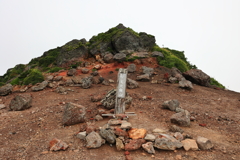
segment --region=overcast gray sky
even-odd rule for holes
[[[1,21],[0,30],[0,75],[3,75],[8,69],[13,67],[17,64],[26,64],[33,58],[41,56],[43,52],[56,47],[61,46],[73,39],[78,39],[85,38],[88,40],[94,35],[104,32],[120,23],[122,23],[138,32],[145,32],[154,35],[159,46],[163,45],[172,49],[183,51],[190,62],[206,73],[215,78],[229,89],[240,92],[240,85],[239,81],[240,77],[239,67],[240,51],[240,0],[147,0],[50,0],[0,0],[0,17]]]

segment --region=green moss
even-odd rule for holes
[[[225,86],[224,86],[216,80],[214,78],[210,78],[210,84],[220,88],[225,89]]]
[[[44,78],[42,74],[39,70],[35,69],[31,69],[29,72],[29,74],[23,79],[23,83],[24,85],[33,84],[33,85],[40,82],[44,81]]]
[[[55,68],[51,68],[48,72],[48,73],[52,73],[57,72],[63,68],[60,67],[53,67]]]

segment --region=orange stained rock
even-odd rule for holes
[[[142,128],[141,129],[133,128],[129,130],[128,133],[130,138],[135,139],[140,139],[144,138],[147,132],[147,130]]]

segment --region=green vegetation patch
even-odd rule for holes
[[[224,86],[216,80],[214,78],[210,78],[210,84],[220,88],[225,89],[225,86]]]
[[[8,70],[7,73],[4,74],[1,81],[5,83],[10,80],[16,77],[20,74],[25,70],[25,65],[21,64],[17,65],[13,68]]]
[[[59,72],[57,71],[64,69],[60,67],[54,67],[47,71],[49,73]]]

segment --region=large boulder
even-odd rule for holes
[[[191,82],[187,80],[182,80],[180,81],[179,82],[179,87],[191,90],[192,88],[193,90],[193,86]]]
[[[174,67],[171,69],[171,76],[177,79],[177,81],[185,80],[184,76],[183,76],[181,71],[178,69]]]
[[[213,146],[213,145],[209,139],[199,136],[197,137],[197,141],[198,147],[202,150],[207,150],[212,148]]]
[[[112,89],[112,91],[111,89],[101,101],[101,105],[102,103],[103,105],[106,109],[111,109],[115,108],[116,94],[116,89]],[[125,102],[125,107],[127,110],[130,106],[132,101],[132,97],[130,97],[128,93],[126,93]]]
[[[77,70],[74,68],[72,69],[70,69],[67,73],[68,76],[74,76],[76,74]]]
[[[116,142],[116,137],[113,130],[109,129],[101,129],[100,132],[101,137],[103,137],[108,143],[113,144]]]
[[[143,66],[141,68],[143,74],[149,74],[147,75],[152,76],[153,72],[154,74],[154,69],[149,67]]]
[[[84,58],[88,56],[88,49],[83,39],[81,40],[77,40],[75,39],[67,43],[63,46],[61,48],[60,53],[57,57],[56,62],[58,66],[60,66],[70,61],[75,59]]]
[[[41,82],[41,83],[37,85],[32,87],[32,89],[31,87],[32,91],[40,91],[47,87],[48,83],[48,81],[45,81]]]
[[[135,72],[136,70],[136,65],[134,64],[129,64],[127,68],[128,72],[131,73]]]
[[[126,55],[123,53],[118,53],[114,55],[113,59],[119,62],[121,62],[125,60],[126,59]]]
[[[140,38],[140,41],[141,47],[145,49],[145,50],[149,50],[153,48],[155,44],[155,40],[156,41],[154,36],[148,34],[144,32],[140,32],[139,34]]]
[[[181,142],[177,140],[173,137],[169,135],[165,134],[161,134],[158,136],[159,137],[155,139],[154,147],[159,148],[157,149],[168,150],[174,150],[178,148],[181,148],[183,146]]]
[[[172,111],[176,111],[177,108],[179,108],[179,104],[180,104],[178,100],[174,99],[175,100],[164,101],[163,105],[162,103],[163,108],[168,109]]]
[[[103,59],[105,63],[109,63],[113,62],[113,54],[109,53],[105,55],[104,55]]]
[[[18,95],[14,97],[11,101],[9,106],[10,110],[17,111],[24,110],[30,108],[32,105],[32,96],[29,94],[26,94],[22,95]]]
[[[142,148],[147,152],[151,154],[154,154],[155,152],[153,145],[153,143],[152,142],[148,142],[144,144],[142,144]]]
[[[186,79],[196,84],[197,84],[204,86],[208,86],[206,87],[210,86],[210,76],[207,75],[207,74],[202,71],[198,69],[191,69],[191,70],[184,72],[183,75]]]
[[[177,124],[181,126],[189,127],[190,125],[190,113],[186,110],[183,111],[178,113],[177,113],[171,116],[170,120],[172,121],[170,122]]]
[[[143,74],[145,75],[141,75],[137,76],[136,80],[139,81],[146,81],[144,82],[150,81],[150,77],[149,74]]]
[[[142,145],[142,144],[146,142],[144,139],[131,139],[130,138],[129,143],[125,144],[125,150],[130,151],[139,149]]]
[[[11,84],[7,84],[3,86],[0,88],[0,96],[4,96],[9,94],[12,92],[13,86]]]
[[[85,122],[85,115],[86,113],[85,108],[84,106],[72,103],[67,103],[64,108],[62,123],[64,125],[73,125],[79,123]]]

